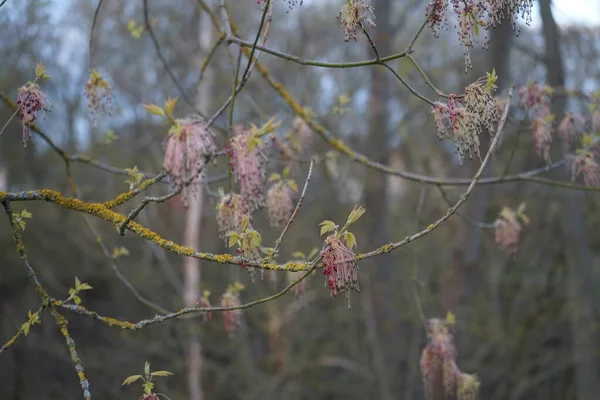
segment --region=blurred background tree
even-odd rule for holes
[[[422,319],[455,313],[457,360],[462,370],[478,374],[481,399],[595,399],[599,390],[599,237],[592,231],[600,217],[597,193],[535,182],[515,180],[492,185],[478,185],[463,207],[435,232],[391,253],[359,262],[361,293],[352,293],[350,300],[330,297],[320,270],[309,276],[304,296],[290,294],[242,312],[241,326],[232,338],[225,333],[218,311],[207,322],[201,313],[183,321],[173,319],[130,333],[64,310],[94,398],[137,398],[139,387],[121,385],[126,377],[139,372],[144,362],[175,375],[157,380],[157,390],[173,399],[251,399],[426,398],[419,363],[427,338]],[[37,121],[52,142],[70,154],[86,155],[120,170],[161,171],[168,124],[145,111],[141,104],[161,104],[177,96],[176,115],[185,116],[199,109],[210,117],[230,96],[239,56],[239,44],[223,42],[211,53],[223,26],[218,3],[182,0],[148,2],[148,19],[169,69],[167,73],[146,26],[143,2],[104,2],[97,11],[98,1],[7,0],[0,8],[0,91],[15,100],[18,88],[33,78],[37,62],[43,62],[51,78],[42,84],[53,110]],[[80,293],[84,307],[121,320],[138,321],[195,304],[208,289],[213,306],[231,283],[243,282],[242,303],[278,292],[291,281],[288,272],[252,279],[245,269],[178,256],[130,233],[121,237],[109,223],[43,202],[13,203],[13,212],[31,211],[23,236],[30,261],[47,291],[57,298],[66,298],[77,277],[94,288]],[[470,180],[481,164],[476,156],[460,165],[450,142],[438,140],[430,105],[413,95],[385,67],[325,68],[302,65],[262,52],[259,59],[274,78],[333,135],[377,162],[425,176]],[[552,108],[557,126],[567,112],[585,114],[589,134],[590,97],[600,84],[600,25],[558,24],[550,0],[538,1],[529,28],[520,19],[520,35],[514,34],[509,20],[491,32],[489,50],[471,49],[472,67],[467,73],[453,18],[437,39],[427,27],[414,45],[414,55],[433,83],[446,93],[463,93],[464,87],[495,68],[499,95],[533,81],[554,87]],[[344,221],[355,204],[363,204],[368,212],[352,227],[361,253],[413,234],[439,218],[466,187],[431,185],[372,170],[338,153],[314,134],[310,155],[319,157],[299,214],[284,239],[277,259],[284,262],[322,247],[318,224],[323,220]],[[30,333],[0,355],[0,385],[6,399],[81,398],[70,355],[49,313],[41,313],[41,325],[32,325]],[[359,29],[357,42],[344,43],[344,34],[335,18],[344,1],[308,1],[288,8],[289,1],[274,0],[267,47],[308,60],[335,62],[373,59],[373,48]],[[215,215],[219,188],[228,189],[227,162],[220,157],[207,174],[208,183],[186,211],[180,195],[160,204],[149,204],[135,220],[169,240],[214,253],[229,252],[219,235]],[[0,191],[15,192],[48,187],[74,197],[62,157],[35,133],[24,150],[17,117],[0,137]],[[8,219],[0,222],[0,335],[4,344],[41,303],[16,251]],[[374,0],[377,28],[366,27],[381,57],[404,50],[425,19],[426,2]],[[530,122],[516,99],[501,142],[483,177],[500,177],[546,166],[532,146]],[[276,132],[279,138],[293,130],[294,113],[255,69],[235,101],[232,122],[262,126],[271,116],[282,123]],[[82,201],[104,202],[128,190],[127,176],[75,162],[69,168]],[[514,258],[494,242],[495,223],[502,207],[516,208],[526,202],[529,222]],[[114,113],[93,123],[85,94],[89,65],[98,69],[114,89]],[[253,43],[263,14],[259,3],[235,0],[227,2],[241,39]],[[407,56],[387,63],[418,92],[431,99],[437,96]],[[269,227],[266,211],[259,211],[252,221],[266,245],[275,241],[282,230]],[[224,148],[230,120],[228,109],[215,120],[217,148]],[[301,188],[309,169],[306,156],[290,172]],[[569,170],[562,165],[543,177],[569,184]],[[269,156],[268,171],[281,172],[286,162],[277,152]],[[569,158],[556,135],[551,154],[553,161]],[[158,197],[169,192],[168,184],[150,186],[145,195]],[[14,111],[2,102],[0,121],[8,121]],[[491,136],[481,134],[482,156],[487,152]],[[188,104],[169,73],[173,74],[193,104]],[[129,202],[115,209],[125,215],[134,207]],[[93,39],[89,33],[96,11],[97,19]],[[243,57],[239,68],[243,73],[249,58]],[[214,12],[215,22],[206,14],[205,5]],[[208,56],[211,62],[204,73],[201,67]]]

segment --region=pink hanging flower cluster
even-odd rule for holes
[[[180,120],[176,120],[163,144],[165,149],[165,155],[163,165],[164,170],[167,172],[176,185],[184,185],[196,179],[204,172],[203,168],[207,161],[213,157],[217,149],[212,136],[205,124],[197,115]]]
[[[591,124],[592,129],[593,133],[598,134],[600,134],[600,109],[597,109],[592,113]]]
[[[480,155],[480,145],[479,136],[484,128],[489,129],[493,134],[493,124],[497,122],[498,118],[495,101],[491,95],[484,90],[480,90],[479,85],[470,85],[466,90],[464,100],[466,106],[463,106],[461,99],[455,96],[449,96],[447,103],[436,102],[432,108],[432,111],[439,139],[447,138],[452,140],[455,146],[461,162],[467,154],[471,159],[473,154]]]
[[[223,325],[225,331],[229,337],[233,337],[233,336],[241,324],[241,310],[237,309],[238,310],[223,311]],[[230,285],[225,293],[221,296],[220,303],[221,307],[240,307],[239,290],[234,286]]]
[[[362,22],[365,22],[372,27],[376,27],[375,21],[374,10],[371,0],[348,0],[348,2],[345,1],[337,17],[344,31],[344,40],[347,42],[351,40],[357,41],[357,29]]]
[[[502,210],[496,223],[495,236],[495,241],[498,246],[513,256],[516,254],[521,237],[522,227],[519,218],[518,213],[508,207],[504,207]]]
[[[533,0],[431,0],[426,8],[426,14],[428,18],[428,24],[435,36],[439,37],[440,28],[448,29],[448,10],[450,3],[458,21],[458,36],[464,52],[466,71],[472,67],[469,49],[474,47],[480,30],[488,31],[492,28],[497,27],[505,18],[511,18],[514,30],[518,32],[517,22],[520,15],[528,25],[531,21],[531,11],[533,4]],[[486,33],[483,39],[483,47],[487,48],[489,39]]]
[[[571,164],[572,180],[574,181],[581,175],[583,175],[583,180],[585,185],[591,187],[600,187],[600,166],[596,163],[595,158],[593,153],[586,151],[578,151],[578,155],[572,160]]]
[[[420,365],[421,372],[425,388],[427,399],[448,398],[455,396],[460,400],[469,400],[475,398],[480,385],[475,375],[468,374],[461,372],[456,363],[456,357],[457,353],[455,347],[453,334],[450,330],[450,323],[437,319],[430,319],[427,323],[428,343],[424,349],[421,356]]]
[[[293,122],[293,133],[294,133],[291,137],[292,144],[296,152],[300,153],[304,151],[310,147],[312,143],[312,133],[311,129],[304,119],[297,115]]]
[[[552,89],[551,87],[530,82],[525,86],[522,87],[516,92],[521,106],[532,113],[533,117],[545,117],[550,114],[550,97],[552,93]]]
[[[217,221],[219,231],[222,237],[225,238],[225,234],[230,231],[237,232],[241,232],[242,222],[244,215],[248,213],[246,204],[241,196],[236,193],[222,194],[216,207]]]
[[[35,122],[37,118],[36,113],[39,111],[49,112],[52,107],[45,94],[40,89],[38,84],[34,83],[29,83],[29,84],[18,89],[17,106],[19,107],[18,114],[22,122],[22,138],[24,147],[26,148],[27,142],[31,136],[31,130],[29,124]]]
[[[585,126],[585,121],[583,117],[578,114],[574,114],[567,112],[565,116],[558,126],[558,135],[561,140],[566,148],[569,148],[569,146],[578,135],[582,134]]]
[[[105,114],[112,114],[113,93],[111,85],[105,80],[97,70],[92,70],[90,77],[85,87],[85,94],[88,101],[88,105],[92,114],[94,124],[96,127],[98,116]]]
[[[531,126],[532,138],[534,146],[535,152],[548,163],[551,163],[550,153],[550,149],[552,141],[553,126],[552,125],[552,114],[549,114],[547,117],[534,119]]]
[[[234,135],[228,146],[231,155],[230,160],[231,168],[235,175],[236,179],[240,186],[240,193],[244,200],[248,205],[248,210],[250,213],[265,206],[265,202],[263,188],[266,178],[266,168],[265,170],[266,156],[262,153],[263,144],[260,139],[252,134],[251,130],[245,129],[242,125],[238,125],[233,128]]]
[[[291,216],[294,209],[294,202],[295,192],[292,186],[288,185],[286,181],[277,182],[271,187],[267,193],[267,208],[270,225],[275,228],[279,228],[285,226],[285,225]]]
[[[344,292],[349,299],[349,290],[359,291],[358,272],[358,267],[355,254],[340,238],[333,234],[328,236],[321,251],[322,261],[324,267],[323,272],[327,277],[327,284],[332,296],[336,297]]]
[[[517,92],[519,99],[519,104],[524,108],[531,113],[533,119],[531,127],[532,139],[536,153],[547,162],[550,163],[550,149],[552,141],[554,115],[550,112],[550,97],[553,91],[550,87],[529,82],[526,86],[521,87]]]

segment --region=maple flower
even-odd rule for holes
[[[281,181],[275,183],[269,190],[267,194],[267,208],[270,225],[275,228],[284,227],[291,215],[294,209],[294,204],[293,202],[295,195],[293,188],[286,184],[286,181]]]
[[[494,125],[498,120],[499,116],[496,101],[492,95],[493,90],[497,87],[493,84],[494,80],[490,81],[492,84],[486,84],[486,78],[481,78],[469,85],[465,89],[464,98],[466,107],[470,115],[470,122],[475,130],[480,132],[484,126],[490,132],[494,132]],[[496,78],[495,73],[488,74],[488,78]]]
[[[41,110],[45,112],[50,111],[52,107],[45,94],[40,89],[38,84],[34,83],[29,83],[29,84],[18,89],[17,106],[18,104],[18,115],[22,122],[22,138],[25,149],[27,142],[31,136],[31,129],[29,124],[34,122],[37,118],[36,113]]]
[[[575,137],[583,132],[585,121],[581,115],[566,112],[565,116],[559,125],[557,130],[559,137],[563,142],[566,145],[570,144]]]
[[[242,197],[236,193],[228,193],[221,196],[216,208],[216,214],[218,229],[222,237],[226,239],[225,234],[230,231],[237,232],[241,232],[242,220],[243,216],[248,213],[247,206]]]
[[[463,47],[463,54],[465,62],[465,72],[472,68],[471,58],[470,56],[469,49],[474,47],[475,42],[477,41],[476,37],[481,26],[485,26],[483,19],[484,8],[479,1],[474,2],[470,1],[463,2],[453,1],[455,11],[459,17],[459,33],[458,31],[459,41]],[[483,47],[486,48],[490,39],[486,36],[483,43]],[[459,4],[463,3],[461,8]]]
[[[488,12],[490,24],[492,27],[496,27],[501,24],[502,21],[510,16],[513,29],[518,33],[519,33],[517,22],[520,17],[524,19],[528,26],[532,20],[531,13],[533,5],[533,0],[496,0],[494,1],[485,1],[484,6]]]
[[[504,207],[502,210],[496,223],[495,236],[495,241],[499,247],[505,250],[510,254],[514,256],[517,251],[521,236],[522,227],[516,212],[508,207]]]
[[[293,130],[295,135],[293,135],[292,145],[297,152],[301,152],[309,148],[312,143],[312,133],[311,129],[303,118],[297,116],[293,122]]]
[[[441,139],[447,138],[453,141],[461,162],[467,153],[471,159],[474,153],[479,155],[479,134],[481,130],[479,120],[462,105],[460,99],[450,95],[447,103],[436,102],[432,108],[438,136]]]
[[[147,394],[143,394],[139,399],[140,400],[160,400],[159,396],[157,394],[153,393],[145,393]]]
[[[337,18],[340,20],[340,24],[344,31],[344,40],[347,42],[351,40],[357,41],[357,28],[361,22],[365,22],[372,27],[376,27],[374,20],[375,18],[374,13],[374,9],[371,4],[372,0],[347,0],[341,8]]]
[[[97,70],[92,70],[90,77],[85,87],[85,94],[88,100],[88,105],[92,114],[95,127],[97,123],[97,119],[99,115],[107,114],[111,115],[112,111],[113,93],[111,85],[103,78]]]
[[[547,118],[537,118],[533,120],[531,127],[532,135],[532,139],[536,153],[541,157],[547,162],[550,163],[550,149],[552,141],[552,132],[553,128],[551,122],[551,118],[545,117]],[[552,117],[552,114],[547,115]]]
[[[165,149],[163,167],[177,186],[182,185],[194,180],[204,173],[203,168],[207,161],[212,158],[217,149],[212,137],[201,118],[196,116],[192,116],[184,119],[176,120],[163,144]]]
[[[230,162],[231,168],[240,186],[240,193],[245,202],[247,202],[249,212],[253,212],[258,209],[264,207],[265,203],[263,188],[266,177],[265,163],[267,159],[262,151],[263,145],[262,141],[249,130],[240,125],[238,125],[233,128],[234,135],[228,146],[230,153]]]
[[[520,101],[520,105],[526,109],[532,111],[534,118],[544,117],[550,114],[550,95],[552,94],[552,90],[550,87],[529,82],[526,86],[521,87],[517,92]]]
[[[327,277],[327,284],[332,296],[336,297],[342,293],[345,293],[349,299],[349,290],[359,291],[358,274],[358,267],[355,255],[349,247],[338,237],[334,233],[326,238],[323,248],[321,251],[322,261],[324,267],[323,272]]]
[[[425,13],[429,18],[428,21],[429,26],[432,30],[435,37],[439,38],[440,29],[443,25],[443,27],[448,28],[447,16],[448,2],[447,0],[433,0],[428,3]]]
[[[239,327],[241,323],[241,310],[238,309],[236,310],[223,311],[223,322],[225,331],[229,337],[233,337],[233,336]],[[220,303],[220,307],[240,307],[239,292],[235,287],[230,285],[226,292],[221,296]]]
[[[591,123],[593,133],[599,134],[600,132],[600,109],[598,110],[597,110],[592,114]]]
[[[428,343],[423,350],[420,362],[420,367],[426,394],[428,399],[445,398],[451,398],[456,394],[460,400],[470,400],[470,395],[475,395],[479,387],[479,383],[474,375],[471,375],[461,372],[456,363],[456,351],[453,334],[450,329],[450,323],[436,318],[427,321],[427,325]]]
[[[600,186],[600,166],[596,162],[592,153],[587,151],[578,150],[578,155],[572,160],[571,164],[572,180],[574,181],[581,175],[583,175],[583,180],[585,185],[591,187],[596,187]]]

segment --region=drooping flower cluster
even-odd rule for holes
[[[327,284],[332,296],[336,297],[344,292],[349,298],[349,290],[359,291],[358,272],[358,266],[355,255],[351,249],[336,235],[333,234],[328,236],[321,251],[322,261],[324,267],[323,272],[327,277]]]
[[[530,81],[528,84],[520,88],[517,92],[517,97],[518,95],[520,105],[527,110],[531,111],[533,117],[544,117],[550,114],[550,97],[552,93],[552,88],[548,86],[537,84]]]
[[[266,171],[265,166],[266,158],[262,151],[263,144],[260,138],[255,136],[251,130],[245,129],[242,125],[238,125],[233,128],[233,137],[228,146],[231,153],[230,162],[231,168],[240,186],[240,194],[248,206],[248,212],[252,213],[256,210],[264,207],[265,203],[263,188],[266,178]]]
[[[164,142],[165,154],[163,167],[176,185],[183,185],[192,181],[199,177],[204,172],[203,168],[207,161],[212,158],[217,149],[212,136],[205,124],[200,117],[192,116],[184,119],[176,120]]]
[[[106,114],[110,115],[112,113],[113,93],[111,85],[107,82],[97,70],[92,70],[88,81],[85,87],[85,94],[88,100],[88,106],[92,114],[95,127],[98,119],[100,115]]]
[[[575,181],[582,174],[585,186],[596,187],[600,186],[600,166],[596,163],[595,158],[593,153],[588,151],[579,150],[577,156],[572,160],[570,165],[572,174],[572,180]]]
[[[39,111],[47,112],[51,110],[51,105],[46,96],[40,89],[38,84],[34,83],[29,83],[29,84],[18,89],[17,106],[19,107],[18,111],[18,115],[22,122],[22,137],[24,148],[31,136],[31,130],[29,124],[35,122],[37,118],[36,113]]]
[[[223,311],[223,323],[224,329],[228,336],[232,338],[235,333],[241,324],[241,310],[237,309],[235,310]],[[243,285],[239,284],[229,285],[225,293],[221,297],[220,302],[220,306],[229,308],[234,307],[240,307],[239,291],[243,289]]]
[[[294,148],[299,154],[309,148],[312,143],[312,134],[311,129],[304,119],[297,115],[293,122],[293,134],[290,139]]]
[[[225,234],[230,231],[237,232],[241,232],[242,222],[242,217],[248,213],[247,207],[241,196],[236,193],[229,193],[227,194],[222,194],[216,207],[217,221],[219,231],[222,237],[225,238]]]
[[[568,149],[570,145],[576,137],[582,133],[585,126],[585,121],[583,117],[578,114],[574,114],[567,112],[565,116],[558,126],[558,134],[564,146]]]
[[[374,10],[371,0],[347,0],[342,6],[337,18],[338,18],[344,31],[344,40],[347,42],[351,40],[357,41],[357,29],[362,22],[365,22],[372,27],[376,27],[375,21]]]
[[[428,24],[435,36],[439,37],[440,28],[448,28],[447,14],[450,3],[458,22],[458,36],[464,52],[466,70],[472,67],[469,51],[474,45],[481,30],[487,31],[498,26],[504,19],[511,18],[513,29],[519,34],[517,23],[519,16],[525,19],[528,25],[531,21],[531,11],[533,4],[533,0],[431,0],[426,8],[426,15],[428,19]],[[487,47],[489,39],[486,33],[483,39],[483,48]]]
[[[600,134],[600,108],[596,110],[592,113],[591,123],[592,131],[592,132],[596,134]]]
[[[283,177],[276,173],[271,176],[269,180],[275,182],[269,190],[267,194],[267,207],[270,225],[275,228],[279,228],[284,226],[292,215],[294,208],[294,197],[298,190],[295,180],[288,179],[290,169],[286,168],[283,172]]]
[[[553,125],[552,126],[553,114],[548,114],[547,116],[534,119],[531,126],[532,138],[534,146],[535,152],[548,163],[551,163],[550,153],[550,149],[552,141]]]
[[[495,84],[497,77],[495,70],[491,73],[487,73],[485,78],[481,78],[466,87],[464,96],[462,99],[455,95],[449,95],[446,103],[438,102],[434,103],[432,110],[439,139],[447,138],[452,140],[455,146],[461,162],[467,153],[470,159],[475,154],[480,155],[480,145],[479,136],[486,128],[492,135],[499,116],[497,102],[492,95],[493,91],[497,88]]]
[[[498,246],[513,256],[516,254],[521,236],[522,226],[519,220],[525,218],[522,209],[515,211],[505,206],[501,211],[499,217],[496,222],[495,237],[495,241]],[[527,222],[526,216],[524,221]]]
[[[425,388],[427,399],[448,398],[455,396],[460,400],[467,400],[474,399],[478,391],[480,385],[475,375],[468,374],[461,372],[456,363],[456,357],[457,353],[455,347],[453,334],[450,329],[450,322],[434,318],[427,321],[427,325],[428,343],[424,349],[421,356],[420,365],[421,372]]]

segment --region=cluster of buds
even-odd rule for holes
[[[277,228],[284,226],[291,217],[294,209],[293,201],[298,189],[295,181],[291,179],[288,179],[290,168],[285,168],[282,175],[276,173],[271,175],[268,182],[274,182],[274,183],[267,193],[267,207],[269,220],[272,227]]]
[[[347,42],[351,40],[357,41],[357,29],[361,23],[365,22],[372,27],[377,27],[373,20],[375,19],[373,6],[371,0],[349,0],[342,6],[338,16],[338,18],[344,31],[344,40]]]
[[[221,296],[220,303],[221,307],[231,308],[240,307],[240,293],[245,287],[241,284],[236,282],[235,284],[229,285],[225,293]],[[241,316],[242,314],[240,309],[234,309],[234,310],[223,311],[223,323],[224,329],[228,336],[231,337],[235,334],[241,323]]]
[[[446,29],[448,28],[447,14],[448,6],[448,0],[432,0],[427,5],[425,13],[428,18],[428,25],[432,30],[435,37],[438,38],[440,37],[440,28],[443,27]]]
[[[475,375],[468,374],[461,372],[456,363],[457,353],[455,347],[452,329],[454,323],[452,314],[449,314],[445,321],[435,318],[427,321],[428,343],[422,353],[420,364],[421,371],[426,393],[428,399],[451,398],[455,396],[460,400],[470,400],[475,398],[480,385]]]
[[[220,199],[216,207],[217,222],[219,231],[222,237],[225,237],[225,234],[230,231],[237,232],[241,232],[242,228],[242,219],[248,212],[244,199],[238,193],[227,193],[229,194],[220,193]]]
[[[240,231],[230,231],[223,235],[227,238],[229,247],[237,246],[236,251],[241,258],[252,260],[260,259],[260,253],[262,238],[259,232],[254,229],[253,228],[250,223],[250,214],[245,214],[242,218],[241,223]],[[248,269],[253,279],[254,277],[254,268],[248,268]],[[246,267],[245,263],[242,260],[241,267]]]
[[[266,173],[265,166],[266,158],[262,151],[263,145],[262,140],[255,134],[254,129],[249,130],[240,125],[233,126],[233,137],[228,145],[230,153],[230,166],[240,186],[240,193],[244,200],[248,204],[249,212],[253,212],[258,209],[264,207],[265,203],[263,188],[266,177]]]
[[[441,139],[447,138],[452,140],[455,146],[461,162],[466,154],[471,158],[474,154],[480,155],[480,145],[479,136],[485,128],[493,134],[494,125],[498,120],[499,115],[496,101],[492,95],[497,88],[495,84],[498,78],[494,69],[491,73],[486,73],[486,78],[481,78],[466,87],[463,99],[451,94],[446,103],[438,102],[434,103],[432,110],[438,136]]]
[[[592,152],[579,149],[577,152],[577,156],[571,161],[572,180],[574,181],[581,175],[583,175],[583,180],[585,185],[591,187],[596,187],[600,186],[600,166],[596,163],[594,155]]]
[[[46,96],[40,89],[37,83],[33,82],[19,88],[17,100],[18,114],[22,122],[22,138],[24,147],[26,147],[27,142],[31,136],[31,130],[29,124],[33,123],[37,118],[36,113],[39,111],[47,112],[51,110],[51,105]]]
[[[197,116],[193,116],[183,119],[175,120],[169,131],[168,135],[164,142],[165,154],[163,167],[176,185],[185,185],[195,180],[204,172],[203,169],[206,162],[212,158],[217,149],[213,139],[212,135],[208,130],[203,120]]]
[[[523,202],[516,211],[506,207],[502,209],[496,222],[495,237],[495,241],[498,246],[507,252],[512,256],[516,254],[521,237],[522,229],[521,221],[526,224],[529,224],[529,219],[525,213],[525,205]]]
[[[113,93],[111,85],[107,82],[97,70],[91,70],[90,77],[85,87],[85,94],[88,100],[88,105],[93,117],[94,125],[97,125],[97,120],[100,115],[112,113]]]

